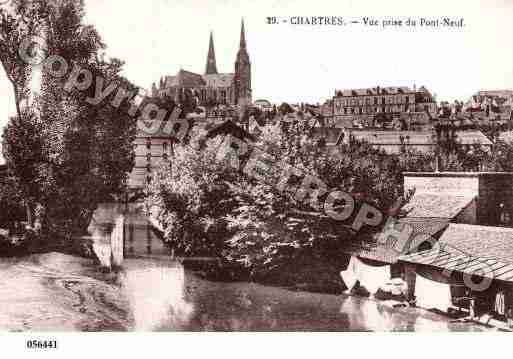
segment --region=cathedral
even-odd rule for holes
[[[236,57],[234,73],[219,73],[217,69],[213,37],[212,32],[210,35],[209,48],[207,57],[205,74],[198,74],[181,69],[176,76],[166,76],[157,84],[152,84],[152,97],[159,97],[169,96],[178,102],[184,92],[188,90],[196,100],[198,105],[202,106],[215,104],[232,105],[247,104],[251,103],[251,64],[247,50],[245,34],[244,22],[242,19],[239,50]]]

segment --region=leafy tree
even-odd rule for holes
[[[283,102],[279,107],[278,110],[282,115],[286,115],[290,113],[293,113],[294,111],[291,106],[287,103]]]
[[[71,73],[61,77],[52,76],[49,68],[43,68],[40,93],[31,104],[9,123],[3,137],[5,157],[10,170],[26,203],[29,222],[49,237],[68,238],[82,234],[99,202],[109,199],[124,192],[126,176],[134,164],[133,144],[136,128],[135,120],[128,116],[129,105],[125,102],[116,108],[110,105],[115,95],[115,90],[100,103],[91,103],[85,99],[94,97],[96,87],[103,89],[112,83],[126,90],[135,90],[134,86],[120,75],[123,63],[116,59],[106,60],[104,54],[105,46],[94,28],[83,24],[84,8],[83,1],[77,0],[49,1],[21,1],[15,1],[15,15],[1,14],[10,26],[1,27],[3,43],[16,44],[26,26],[24,18],[33,13],[27,11],[25,5],[32,9],[35,5],[34,27],[44,34],[49,54],[61,56],[66,62],[70,72],[73,68],[91,72],[93,81],[90,87],[84,91],[65,89],[64,85]],[[14,69],[26,69],[11,53],[1,59],[4,64],[13,64]],[[19,84],[20,89],[28,91],[27,82]],[[5,29],[15,30],[10,34]]]
[[[6,228],[10,229],[15,222],[22,220],[25,213],[20,194],[16,187],[16,184],[10,176],[0,177],[0,208],[3,208],[0,212],[0,227],[5,229]]]
[[[262,178],[256,178],[230,166],[230,161],[223,156],[219,157],[220,137],[209,141],[202,147],[201,135],[194,136],[193,146],[179,146],[171,160],[173,167],[163,167],[149,187],[148,208],[155,206],[162,208],[157,216],[165,232],[165,238],[174,246],[187,254],[219,256],[230,262],[245,266],[255,275],[267,273],[301,256],[319,255],[322,260],[339,260],[344,254],[340,247],[356,236],[348,224],[354,217],[345,222],[335,221],[326,215],[322,206],[312,204],[308,196],[302,199],[297,197],[298,188],[306,175],[312,175],[323,181],[330,190],[339,190],[354,194],[357,209],[364,203],[369,203],[386,212],[403,197],[401,182],[397,180],[400,176],[400,167],[397,159],[366,144],[356,143],[342,147],[336,156],[329,155],[310,134],[307,122],[290,124],[285,127],[267,125],[263,129],[259,142],[254,146],[265,153],[266,161],[272,166],[261,174]],[[277,187],[282,175],[282,170],[289,165],[301,172],[301,176],[292,176],[285,191]],[[320,197],[320,204],[326,199],[325,195]]]

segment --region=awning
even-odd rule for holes
[[[466,274],[475,275],[486,278],[508,281],[513,281],[513,264],[501,260],[481,257],[468,254],[462,252],[450,251],[443,249],[435,249],[407,255],[399,257],[399,262],[404,262],[429,266],[449,271],[452,271]]]
[[[426,265],[467,274],[472,274],[487,278],[504,281],[513,282],[513,228],[483,226],[451,223],[439,238],[440,247],[432,250],[401,256],[400,261]]]

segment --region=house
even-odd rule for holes
[[[415,189],[413,197],[403,208],[404,218],[390,221],[381,232],[360,236],[357,241],[348,244],[345,250],[351,257],[349,268],[341,273],[343,280],[358,281],[371,288],[371,293],[384,286],[394,278],[401,278],[407,283],[405,297],[422,307],[439,309],[445,311],[454,306],[468,306],[468,298],[473,298],[481,303],[480,309],[483,313],[492,311],[497,295],[506,296],[506,305],[513,307],[513,301],[507,280],[513,280],[513,273],[509,273],[509,263],[513,263],[513,200],[513,173],[480,172],[472,173],[404,173],[404,190]],[[480,283],[477,278],[488,278],[490,285],[480,291],[468,283],[471,279]],[[463,277],[470,269],[472,276]]]
[[[504,307],[513,308],[513,288],[510,282],[513,278],[513,230],[513,177],[513,173],[405,173],[405,188],[417,188],[412,200],[405,208],[408,217],[428,220],[437,219],[448,221],[446,228],[431,240],[428,246],[407,251],[398,257],[398,263],[403,266],[404,277],[408,283],[408,298],[417,300],[417,304],[424,307],[433,307],[444,311],[453,306],[470,308],[470,301],[476,305],[472,310],[476,315],[496,312],[495,304],[497,296],[501,296],[502,309],[498,315],[506,315]]]
[[[226,121],[216,126],[209,129],[206,135],[206,139],[211,139],[215,137],[221,136],[225,136],[230,135],[240,140],[252,142],[256,140],[254,136],[240,126],[235,123],[231,120],[226,120]]]

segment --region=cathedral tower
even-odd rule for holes
[[[241,100],[247,103],[251,103],[251,65],[246,45],[245,33],[244,20],[242,20],[241,27],[240,43],[239,48],[236,59],[235,66],[235,92],[237,103],[241,103]]]
[[[218,73],[216,63],[215,53],[214,46],[213,38],[213,34],[211,31],[210,35],[209,48],[206,67],[205,74],[216,74]]]

